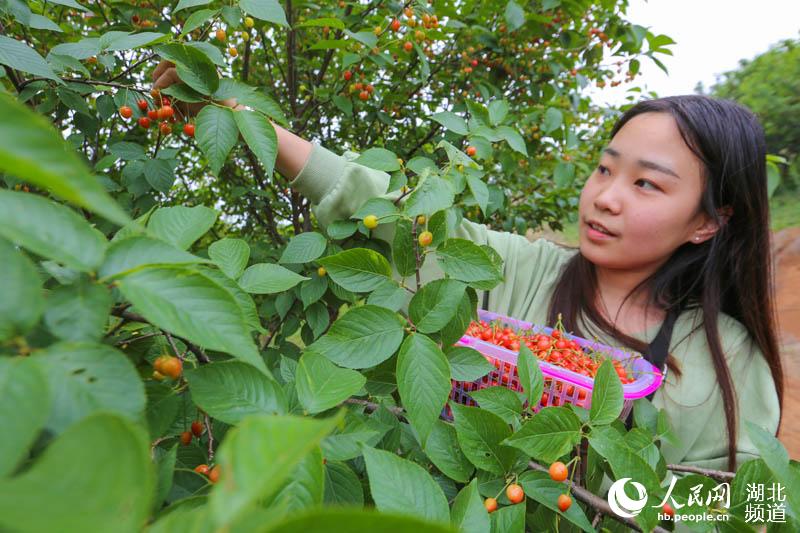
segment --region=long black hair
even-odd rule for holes
[[[698,307],[702,309],[703,323],[716,374],[721,390],[728,432],[728,470],[735,471],[736,464],[737,406],[730,370],[723,353],[718,329],[718,314],[723,311],[744,325],[769,365],[778,395],[781,411],[783,406],[783,372],[777,339],[773,287],[766,166],[766,145],[763,129],[754,114],[735,102],[698,95],[686,95],[641,101],[629,109],[618,119],[611,132],[612,139],[631,118],[644,113],[667,113],[673,117],[684,141],[702,163],[705,185],[698,209],[704,211],[722,227],[711,238],[700,244],[685,243],[676,249],[668,261],[631,291],[625,299],[643,291],[648,295],[647,306],[673,313]],[[549,323],[555,323],[560,312],[565,329],[583,337],[576,323],[581,311],[605,332],[629,347],[644,354],[648,344],[619,331],[595,308],[597,285],[594,264],[578,252],[568,262],[557,284],[548,312]],[[680,369],[675,358],[670,355],[666,362],[671,371],[680,377]],[[733,211],[730,219],[724,222],[718,214],[719,209],[728,207]]]

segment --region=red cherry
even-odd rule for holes
[[[158,120],[158,111],[155,109],[151,109],[147,111],[148,118],[151,120]]]
[[[201,422],[197,421],[193,421],[191,425],[191,431],[194,436],[199,438],[202,435],[203,431],[203,425]]]
[[[128,106],[120,106],[119,111],[121,116],[126,119],[131,118],[133,113],[132,109]]]
[[[148,108],[148,103],[146,100],[142,99],[137,102],[137,105],[141,111],[146,111]]]
[[[150,119],[147,117],[142,117],[138,119],[138,123],[141,128],[147,129],[150,127],[151,123]]]
[[[160,131],[162,135],[167,135],[172,132],[171,131],[171,127],[168,122],[161,122],[159,125],[159,131]]]
[[[195,125],[190,123],[188,123],[183,126],[183,133],[190,137],[194,137],[195,133]]]

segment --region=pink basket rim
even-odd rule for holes
[[[632,367],[638,376],[635,381],[629,384],[623,384],[623,393],[625,400],[632,400],[645,397],[658,389],[663,381],[662,372],[643,357],[638,357],[632,363]],[[473,348],[484,354],[516,366],[518,354],[510,350],[465,334],[456,344]],[[593,379],[547,362],[539,361],[540,368],[544,376],[554,378],[589,389],[593,388]],[[535,325],[531,323],[489,311],[479,310],[479,318],[488,322],[498,320],[518,329],[531,330],[535,333],[542,333],[550,334],[554,328]],[[630,359],[635,352],[628,352],[599,343],[568,334],[568,339],[576,341],[579,345],[608,352],[613,358],[621,360]]]

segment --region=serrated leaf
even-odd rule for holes
[[[528,455],[549,464],[566,453],[580,441],[581,433],[581,422],[575,413],[566,407],[547,407],[537,413],[516,432],[505,441],[506,444],[522,450]]]
[[[48,190],[63,199],[93,211],[122,226],[130,222],[129,216],[108,194],[100,182],[89,171],[84,162],[64,141],[60,135],[46,119],[9,95],[0,92],[0,115],[4,117],[0,124],[0,170]]]
[[[247,110],[238,110],[233,115],[237,126],[247,144],[265,168],[265,176],[269,179],[273,174],[275,162],[278,151],[278,142],[276,133],[274,128],[264,116],[258,113]]]
[[[609,424],[618,418],[621,412],[624,403],[623,388],[618,376],[610,360],[606,358],[600,366],[596,373],[592,395],[590,411],[590,420],[593,425],[598,425]]]
[[[51,332],[58,337],[64,340],[73,340],[98,341],[102,335],[112,306],[111,294],[106,287],[93,283],[79,282],[71,285],[60,286],[51,292],[47,300],[47,307],[44,317],[45,322]]]
[[[219,77],[213,62],[201,48],[175,43],[158,46],[155,50],[161,57],[174,63],[180,80],[193,89],[205,95],[211,95],[216,91],[219,85]],[[207,106],[203,111],[210,108],[230,111],[229,109],[216,106]],[[197,119],[204,113],[201,112]],[[202,131],[198,126],[198,131]]]
[[[38,322],[44,310],[45,304],[43,293],[43,285],[34,263],[26,256],[5,239],[0,238],[0,255],[3,259],[0,263],[0,292],[3,296],[0,300],[0,341],[24,334]]]
[[[4,529],[34,531],[132,531],[140,529],[148,518],[155,488],[155,477],[150,458],[147,437],[141,428],[125,419],[109,413],[98,413],[73,425],[51,443],[29,468],[17,477],[0,479],[0,526]],[[115,468],[98,468],[97,465],[115,464]],[[48,512],[41,512],[44,505]]]
[[[476,350],[465,346],[458,346],[452,348],[446,352],[451,369],[452,379],[459,381],[474,381],[482,377],[494,369],[493,365],[489,363],[485,356]]]
[[[266,263],[261,263],[250,266],[246,269],[239,280],[239,285],[247,292],[254,294],[272,294],[282,292],[291,288],[301,282],[310,278],[298,274],[279,265]]]
[[[52,259],[80,271],[92,271],[101,263],[108,244],[104,236],[73,210],[64,205],[56,203],[37,195],[0,189],[0,236],[39,255]]]
[[[437,211],[448,208],[453,204],[454,196],[453,190],[449,184],[441,178],[429,177],[412,192],[408,197],[404,205],[404,210],[406,214],[413,217],[422,214],[429,215]]]
[[[521,343],[517,360],[517,367],[519,382],[527,399],[529,410],[539,404],[542,395],[544,384],[544,379],[537,359],[525,343]]]
[[[170,264],[199,264],[207,261],[202,258],[180,249],[171,244],[161,240],[143,236],[133,236],[124,239],[113,241],[108,250],[103,263],[97,271],[100,278],[110,278],[145,265]]]
[[[451,524],[455,527],[462,533],[483,533],[490,530],[490,515],[486,512],[481,495],[478,490],[478,480],[474,477],[459,493],[455,499],[451,511]]]
[[[395,153],[384,148],[379,148],[371,148],[362,153],[354,162],[375,169],[390,172],[400,169],[400,165],[397,159],[398,157]]]
[[[470,240],[453,238],[445,240],[436,250],[437,259],[444,272],[453,278],[469,283],[478,281],[495,280],[498,276],[498,271],[493,262],[485,250],[484,250]]]
[[[192,400],[212,417],[230,424],[237,424],[249,416],[259,414],[286,414],[288,407],[284,392],[276,382],[269,376],[249,365],[238,361],[228,361],[202,366],[192,370],[187,370],[185,374],[192,393]]]
[[[384,256],[373,250],[365,248],[355,248],[321,258],[317,262],[326,268],[329,276],[338,284],[345,289],[355,292],[365,292],[373,290],[392,277],[391,266]]]
[[[279,261],[281,263],[307,263],[316,260],[324,253],[327,246],[327,241],[323,235],[315,232],[304,232],[292,238],[283,252]]]
[[[401,399],[406,409],[410,422],[419,435],[422,444],[424,445],[433,426],[446,403],[451,389],[449,363],[436,343],[424,334],[412,333],[405,340],[401,346],[397,361],[397,383]]]
[[[50,415],[46,426],[58,434],[73,424],[99,411],[110,411],[136,422],[142,418],[145,408],[144,388],[134,365],[122,353],[110,346],[86,342],[61,342],[48,346],[45,350],[36,351],[32,357],[44,372],[51,391],[52,404],[48,410]]]
[[[333,408],[358,392],[366,382],[366,378],[358,372],[337,367],[326,358],[321,355],[309,350],[304,353],[299,362],[296,375],[296,386],[299,400],[303,406],[309,413],[314,414]]]
[[[436,420],[432,427],[424,446],[424,451],[437,468],[453,480],[463,483],[468,482],[474,471],[474,467],[465,456],[458,443],[456,431],[453,425],[446,423],[441,420]]]
[[[459,305],[465,293],[466,285],[458,281],[450,279],[433,280],[426,284],[417,291],[412,298],[409,305],[409,317],[420,333],[434,333],[439,331],[447,325],[456,313]]]
[[[232,279],[237,279],[241,274],[246,266],[250,256],[250,248],[245,240],[233,238],[224,238],[209,245],[208,252],[209,256],[220,269],[224,273]]]
[[[460,135],[467,135],[469,132],[466,121],[461,117],[451,112],[445,111],[434,114],[431,118],[449,130]]]
[[[472,398],[477,401],[480,407],[496,414],[509,424],[513,424],[519,420],[522,410],[522,403],[518,394],[510,389],[502,386],[493,386],[468,393]]]
[[[455,425],[459,443],[466,457],[478,468],[497,474],[502,474],[508,471],[517,457],[517,453],[514,449],[500,443],[511,435],[511,430],[507,423],[494,413],[475,407],[470,407],[451,402],[450,405],[454,415]]]
[[[119,280],[119,287],[123,294],[146,319],[156,325],[201,346],[229,353],[261,370],[267,370],[250,335],[246,318],[234,296],[215,280],[195,269],[184,267],[147,267],[127,275]]]
[[[322,354],[340,366],[354,369],[367,368],[377,365],[392,356],[403,340],[404,331],[403,326],[396,314],[384,308],[368,305],[353,308],[334,322],[326,334],[307,348]]]
[[[275,0],[239,0],[239,7],[244,11],[256,18],[283,26],[289,26],[282,6]]]
[[[13,69],[32,74],[53,80],[59,83],[63,83],[55,73],[45,59],[36,51],[25,43],[12,38],[0,34],[0,64],[5,65]]]
[[[196,141],[208,159],[210,168],[214,174],[218,174],[226,160],[231,150],[235,145],[238,139],[239,131],[232,112],[229,108],[209,105],[201,110],[196,119]]]
[[[159,208],[150,216],[147,227],[150,234],[172,244],[181,249],[188,249],[193,243],[207,232],[213,225],[217,217],[217,211],[204,206],[189,207],[181,206]]]
[[[386,451],[365,447],[363,452],[373,500],[380,511],[401,514],[410,514],[434,522],[449,523],[449,511],[447,501],[440,487],[426,471],[419,465]]]

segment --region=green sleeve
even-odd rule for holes
[[[484,225],[464,220],[449,237],[468,239],[479,245],[487,244],[494,248],[504,260],[504,275],[505,281],[492,290],[489,301],[491,310],[523,318],[531,301],[530,296],[547,287],[558,272],[560,262],[570,254],[557,245],[545,239],[530,242],[523,236],[510,233],[490,230]],[[341,157],[315,143],[309,159],[297,177],[291,182],[291,186],[310,200],[312,204],[312,210],[319,224],[324,228],[334,221],[348,219],[367,200],[378,197],[395,200],[401,195],[400,190],[387,193],[390,177],[386,172],[375,170],[354,162],[357,154],[348,151]],[[434,257],[427,257],[421,271],[421,283],[444,277]],[[372,235],[391,244],[393,239],[394,224],[384,224],[375,229]],[[409,278],[405,281],[411,288],[416,288],[414,279]],[[401,278],[395,271],[397,280]]]

